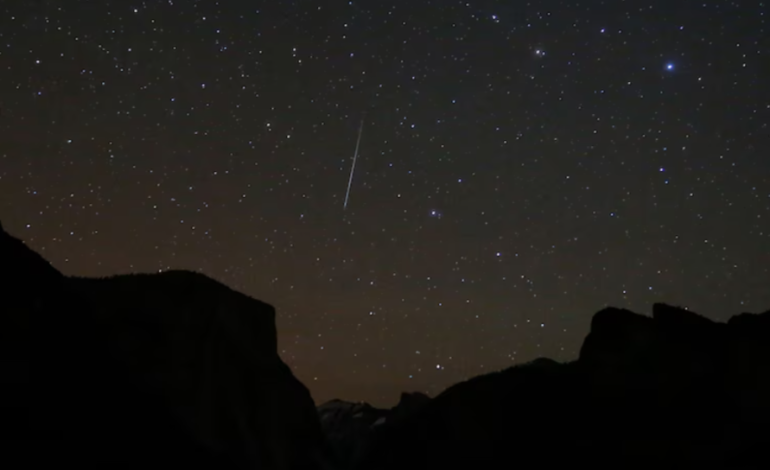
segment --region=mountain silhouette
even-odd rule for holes
[[[727,323],[714,322],[687,310],[656,303],[651,318],[625,310],[608,308],[595,315],[577,361],[560,365],[548,359],[477,377],[449,388],[403,421],[379,427],[360,469],[475,468],[519,467],[559,468],[584,466],[588,468],[768,468],[767,446],[770,442],[770,313],[734,315]]]
[[[344,470],[404,470],[434,468],[691,468],[750,469],[769,468],[770,419],[770,311],[760,314],[742,313],[721,324],[683,308],[655,303],[651,317],[611,307],[595,314],[577,360],[563,364],[544,358],[455,384],[434,398],[404,392],[398,405],[388,410],[334,399],[316,408],[308,390],[278,357],[274,308],[196,272],[178,271],[97,278],[68,277],[0,227],[0,451],[6,468],[41,468],[73,464],[86,469],[134,469],[152,467],[208,469]]]
[[[278,357],[274,307],[234,291],[202,274],[178,271],[97,279],[66,277],[19,240],[6,233],[0,225],[0,362],[2,369],[0,388],[2,448],[4,462],[18,462],[24,468],[39,468],[46,464],[72,463],[84,468],[230,468],[317,469],[323,459],[324,439],[310,392]]]

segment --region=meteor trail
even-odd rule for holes
[[[362,119],[360,124],[357,141],[355,149],[354,156],[352,164],[345,198],[344,203],[343,210],[345,210],[347,206],[349,198],[351,186],[353,178],[360,142],[361,141],[364,119]]]

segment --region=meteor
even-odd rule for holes
[[[347,206],[349,198],[355,167],[359,149],[360,141],[361,141],[364,119],[362,119],[360,124],[357,141],[356,145],[352,164],[345,198],[343,208],[344,211]]]

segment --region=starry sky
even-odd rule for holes
[[[544,356],[564,361],[576,358],[593,314],[607,304],[647,313],[655,300],[684,305],[717,321],[742,311],[770,309],[770,39],[767,3],[734,1],[355,1],[140,0],[87,2],[52,0],[43,2],[4,2],[0,10],[0,219],[8,231],[20,237],[66,274],[94,276],[173,269],[195,269],[278,308],[279,352],[320,403],[334,397],[393,405],[402,391],[437,393],[459,380]],[[347,209],[342,209],[361,120],[363,132]]]

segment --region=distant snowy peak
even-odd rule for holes
[[[386,414],[389,410],[378,409],[364,402],[349,402],[337,399],[333,399],[317,407],[320,420],[324,424],[331,424],[335,422],[348,421],[353,419],[373,422]]]

